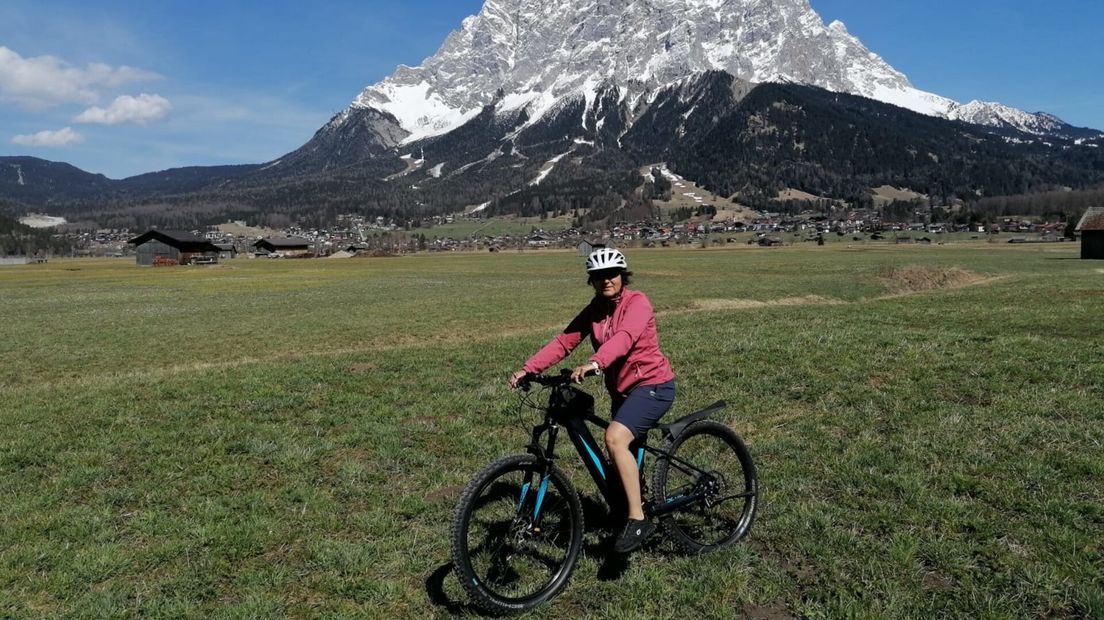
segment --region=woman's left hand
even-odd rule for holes
[[[598,368],[594,362],[589,362],[580,366],[579,366],[572,371],[571,380],[576,383],[582,383],[585,377],[588,373],[597,372]]]

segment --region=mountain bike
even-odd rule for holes
[[[527,407],[543,413],[543,422],[534,427],[525,453],[507,456],[488,465],[472,479],[461,494],[450,527],[451,557],[459,581],[474,603],[485,611],[500,615],[524,612],[558,595],[566,586],[582,550],[584,529],[582,504],[575,487],[556,463],[555,445],[561,430],[565,431],[610,510],[611,521],[624,517],[625,498],[616,471],[589,430],[588,423],[605,430],[609,423],[594,415],[594,398],[571,382],[570,371],[564,370],[559,376],[531,375],[522,380],[518,415]],[[658,520],[671,539],[689,554],[702,554],[726,547],[743,539],[751,529],[758,503],[758,480],[753,460],[742,439],[729,427],[708,417],[727,407],[723,400],[651,431],[662,433],[662,448],[649,447],[646,435],[632,444],[640,471],[645,516]],[[655,458],[654,475],[650,489],[644,474],[646,454]],[[538,403],[535,394],[548,391],[547,405]],[[537,393],[530,392],[534,384],[543,388]]]

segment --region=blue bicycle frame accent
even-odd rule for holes
[[[582,441],[583,446],[585,447],[590,457],[594,463],[602,477],[605,478],[604,468],[602,464],[602,461],[596,454],[586,441]]]
[[[539,487],[533,517],[534,523],[539,518],[543,500],[549,484],[551,475],[547,475],[543,479]]]
[[[523,506],[525,500],[527,496],[528,491],[530,487],[530,483],[526,482],[523,486],[521,490],[520,496],[516,511],[520,512]]]

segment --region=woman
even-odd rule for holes
[[[614,545],[617,552],[626,553],[636,550],[655,531],[655,525],[644,518],[637,464],[629,445],[647,433],[670,408],[675,396],[674,374],[667,359],[660,351],[653,308],[644,293],[626,288],[632,275],[623,254],[618,250],[607,248],[594,251],[587,260],[588,283],[595,289],[596,296],[574,319],[565,330],[526,362],[522,368],[511,375],[509,383],[514,389],[525,375],[540,373],[563,360],[589,335],[595,351],[587,363],[574,369],[571,378],[579,384],[589,372],[602,372],[612,403],[612,420],[605,434],[605,443],[626,494],[629,519]]]

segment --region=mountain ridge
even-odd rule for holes
[[[762,202],[786,186],[861,204],[870,187],[893,183],[950,201],[1104,182],[1104,133],[1069,127],[1051,114],[1031,114],[994,103],[960,103],[915,89],[906,77],[860,43],[840,21],[825,25],[806,0],[491,0],[448,37],[436,54],[418,67],[400,66],[392,76],[364,90],[348,108],[331,117],[302,147],[266,164],[168,170],[115,181],[91,175],[52,185],[0,157],[0,197],[28,203],[68,202],[59,208],[95,213],[97,219],[128,226],[161,218],[181,227],[208,217],[296,218],[309,222],[333,221],[339,213],[362,213],[407,220],[479,207],[490,213],[538,213],[547,208],[600,214],[646,211],[651,195],[639,167],[660,161],[718,195]],[[798,78],[814,74],[828,82],[812,86]],[[899,106],[901,98],[928,113]]]
[[[807,0],[551,0],[487,0],[479,13],[464,20],[435,53],[416,67],[402,66],[385,79],[364,89],[348,109],[375,109],[392,114],[407,133],[404,144],[443,133],[463,124],[491,101],[491,93],[504,90],[507,107],[527,108],[531,119],[537,119],[561,97],[592,93],[602,83],[613,82],[630,97],[660,88],[694,73],[720,69],[748,82],[796,82],[868,97],[949,120],[965,120],[998,128],[1012,128],[1037,135],[1087,136],[1051,115],[1033,114],[977,100],[964,104],[915,88],[906,76],[863,45],[839,20],[826,25]]]

